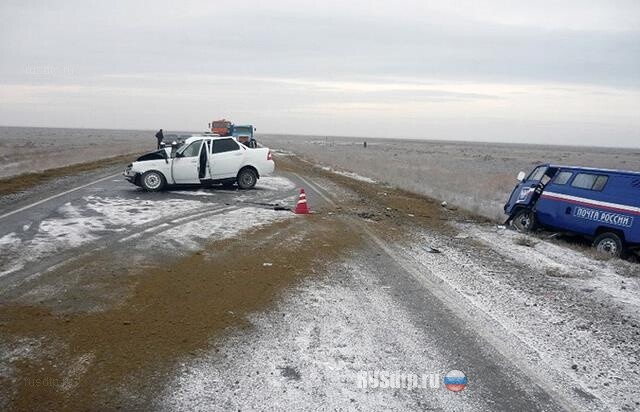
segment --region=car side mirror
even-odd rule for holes
[[[517,180],[521,182],[525,179],[525,173],[524,171],[520,171],[517,176]]]

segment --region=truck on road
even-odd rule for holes
[[[243,144],[248,147],[254,148],[257,147],[257,142],[254,137],[255,126],[251,125],[236,125],[225,119],[209,122],[209,128],[212,133],[225,137],[228,136],[233,136],[238,142]]]

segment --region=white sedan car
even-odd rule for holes
[[[275,166],[271,152],[268,148],[250,148],[238,143],[231,137],[222,137],[207,135],[199,135],[188,138],[180,148],[174,149],[167,147],[140,157],[125,169],[124,175],[128,181],[148,191],[160,191],[168,185],[189,185],[196,184],[200,185],[221,184],[230,186],[236,183],[240,189],[250,189],[254,187],[260,177],[273,173]]]

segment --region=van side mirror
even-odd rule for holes
[[[525,179],[525,175],[526,176],[524,171],[520,171],[517,176],[517,180],[521,182]]]

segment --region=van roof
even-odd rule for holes
[[[636,171],[621,170],[617,169],[596,168],[592,167],[574,166],[569,165],[549,164],[539,164],[538,166],[544,166],[548,167],[565,169],[576,170],[580,170],[592,172],[614,173],[617,174],[624,174],[636,176],[640,176],[640,172]]]

